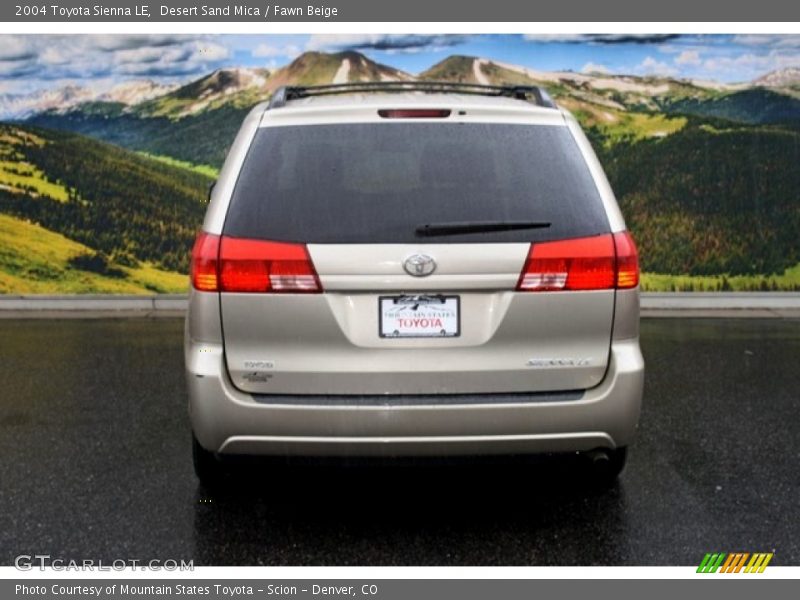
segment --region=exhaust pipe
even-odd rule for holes
[[[592,484],[604,489],[612,486],[624,467],[627,454],[625,447],[613,449],[609,448],[597,448],[584,453],[584,457],[590,473],[589,478]]]
[[[608,450],[604,449],[597,449],[586,452],[586,455],[590,462],[595,468],[604,469],[609,467],[611,463],[611,458]]]

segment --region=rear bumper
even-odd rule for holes
[[[263,402],[234,388],[225,371],[221,347],[206,344],[202,352],[187,349],[187,377],[191,423],[200,445],[210,450],[226,454],[292,455],[303,456],[439,456],[583,451],[599,447],[612,448],[629,445],[634,435],[639,416],[643,386],[644,364],[637,339],[613,341],[608,371],[602,383],[574,398],[545,397],[533,393],[528,399],[517,394],[511,402],[507,395],[485,396],[486,402],[476,402],[474,395],[468,403],[421,404],[416,402],[388,403],[385,396],[353,404],[336,403],[326,404]]]

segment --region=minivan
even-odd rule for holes
[[[611,481],[620,473],[637,426],[642,396],[644,365],[639,345],[639,270],[637,252],[600,163],[572,114],[556,105],[542,88],[410,81],[282,88],[253,108],[241,126],[214,187],[205,219],[192,251],[191,286],[185,332],[185,359],[196,474],[210,486],[225,475],[227,455],[262,455],[286,457],[469,457],[580,453]]]

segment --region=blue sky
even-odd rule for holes
[[[800,67],[800,35],[664,35],[642,36],[620,35],[394,35],[372,34],[335,35],[168,35],[23,35],[0,35],[0,93],[25,93],[72,83],[100,87],[131,79],[150,79],[167,82],[181,81],[199,77],[216,68],[234,66],[282,66],[305,50],[335,51],[355,49],[380,62],[414,73],[420,72],[451,54],[474,55],[542,70],[605,71],[616,74],[669,76],[731,82],[749,81],[770,71],[792,66]]]

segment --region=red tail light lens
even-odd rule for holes
[[[448,109],[383,109],[378,111],[379,116],[383,118],[397,119],[400,118],[447,118],[452,112]]]
[[[316,271],[304,244],[287,243],[215,236],[201,232],[195,244],[192,257],[192,284],[199,291],[215,291],[245,293],[316,293],[322,290]]]
[[[224,292],[257,293],[316,293],[321,291],[321,285],[305,245],[300,244],[222,237],[220,249],[220,289]]]
[[[200,291],[218,291],[218,263],[219,245],[220,237],[216,235],[206,233],[201,231],[198,235],[192,250],[190,271],[192,284],[194,288]]]
[[[636,287],[639,283],[639,275],[638,252],[634,240],[629,232],[626,231],[613,234],[616,251],[617,263],[616,288],[621,289],[627,289]]]
[[[518,291],[544,291],[622,289],[635,288],[639,282],[638,256],[635,244],[628,231],[612,234],[532,244],[517,286]]]
[[[614,288],[615,279],[615,251],[611,234],[590,237],[532,244],[516,289],[523,291],[594,290]]]

